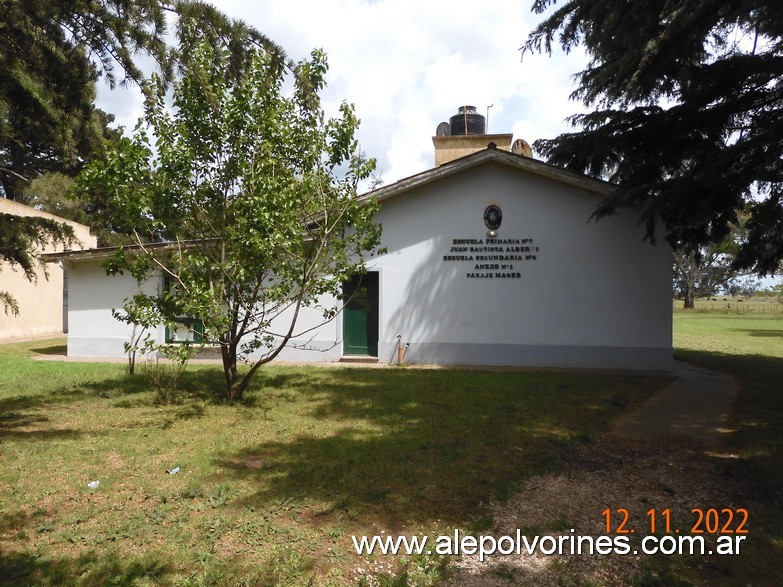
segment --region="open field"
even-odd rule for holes
[[[698,313],[702,312],[732,314],[743,314],[750,313],[755,314],[783,316],[783,305],[773,296],[736,297],[726,296],[715,296],[710,298],[697,298],[694,303],[694,311]],[[675,311],[683,311],[684,301],[675,299],[672,306]]]
[[[605,429],[612,418],[654,393],[666,379],[572,374],[390,369],[328,369],[277,367],[266,369],[242,405],[226,405],[219,399],[221,374],[213,367],[190,367],[181,384],[185,392],[175,405],[159,406],[144,377],[126,377],[123,365],[34,361],[31,356],[61,351],[61,340],[0,347],[0,584],[15,585],[310,585],[355,585],[363,572],[377,570],[352,552],[350,535],[397,532],[428,534],[456,528],[483,530],[488,501],[509,495],[524,478],[557,468],[564,453]],[[388,560],[399,584],[426,585],[441,575],[446,559]],[[86,487],[93,479],[100,482],[97,490]]]

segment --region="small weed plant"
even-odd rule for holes
[[[142,368],[143,373],[156,392],[156,403],[163,405],[171,404],[177,401],[180,382],[188,362],[195,355],[195,350],[192,346],[185,344],[164,347],[161,351],[165,356],[158,354],[152,357],[148,357]]]

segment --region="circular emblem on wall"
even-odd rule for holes
[[[484,222],[486,226],[489,230],[496,230],[500,227],[502,220],[502,213],[500,208],[496,204],[492,204],[487,206],[484,212]]]

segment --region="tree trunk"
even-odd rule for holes
[[[684,272],[685,281],[684,300],[684,309],[695,309],[695,291],[696,277],[698,269],[698,266],[695,253],[691,253],[688,257],[687,266]]]
[[[248,387],[251,380],[257,371],[261,366],[267,362],[266,360],[260,360],[255,363],[245,375],[239,383],[235,386],[236,392],[238,395],[238,399],[242,399],[241,398]]]
[[[694,289],[690,283],[688,283],[685,288],[684,297],[684,309],[695,309],[695,298]]]
[[[255,363],[243,377],[239,377],[237,371],[237,344],[229,342],[222,343],[221,349],[226,385],[226,397],[228,401],[232,402],[241,400],[251,380],[259,368],[268,361],[260,360]]]
[[[221,346],[221,352],[225,378],[226,384],[226,398],[230,401],[240,400],[244,389],[239,389],[237,370],[237,344],[226,340]]]

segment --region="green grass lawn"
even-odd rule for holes
[[[243,404],[229,406],[220,400],[222,373],[215,367],[190,366],[181,383],[182,399],[174,405],[155,406],[155,395],[142,376],[125,376],[125,365],[35,361],[32,356],[60,351],[61,340],[0,347],[0,585],[351,585],[357,560],[351,549],[350,535],[398,532],[426,534],[451,528],[481,528],[490,498],[504,498],[527,476],[558,468],[558,457],[571,446],[603,432],[612,418],[651,395],[666,382],[663,378],[522,372],[270,367],[262,371]],[[101,483],[94,491],[86,486],[94,479]],[[179,466],[176,476],[166,471]]]
[[[600,437],[611,419],[653,394],[666,380],[659,378],[523,372],[272,367],[264,370],[241,405],[221,402],[221,373],[214,367],[190,366],[181,383],[180,402],[162,407],[143,376],[128,377],[122,364],[43,362],[32,357],[62,351],[61,340],[0,346],[0,585],[355,585],[355,568],[367,564],[353,553],[350,535],[379,533],[438,534],[455,527],[478,532],[487,529],[488,500],[506,497],[528,476],[563,469],[563,457],[573,445]],[[783,316],[758,312],[674,312],[676,357],[736,376],[742,387],[731,416],[733,432],[724,453],[734,455],[726,482],[736,488],[737,501],[751,509],[751,545],[743,556],[710,560],[710,569],[700,569],[696,558],[666,557],[667,577],[684,585],[730,585],[739,577],[742,585],[774,585],[783,567],[783,384]],[[405,585],[405,565],[420,572],[408,585],[428,585],[446,560],[394,561],[398,585]],[[664,585],[649,574],[644,585]],[[101,481],[96,491],[86,487],[91,480]]]
[[[717,565],[733,566],[732,575],[744,578],[742,585],[783,585],[783,318],[779,315],[684,312],[675,312],[674,317],[674,345],[677,358],[733,375],[740,383],[740,393],[734,405],[730,423],[733,430],[726,451],[737,456],[732,478],[727,478],[751,509],[753,520],[751,535],[754,544],[745,556],[716,561]]]

